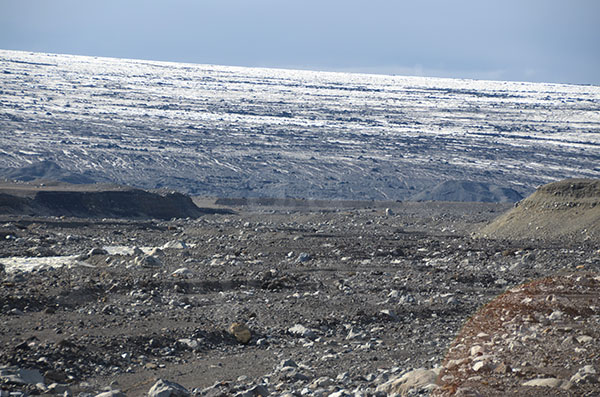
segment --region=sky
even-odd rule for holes
[[[248,66],[444,77],[600,85],[600,1],[594,0],[217,0],[0,0],[0,49],[224,65]]]

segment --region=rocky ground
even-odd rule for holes
[[[473,237],[475,231],[510,208],[507,204],[447,203],[387,203],[387,210],[376,203],[335,208],[334,202],[302,207],[250,205],[232,208],[235,214],[207,214],[196,219],[150,220],[1,216],[0,221],[0,261],[3,265],[0,281],[0,395],[72,395],[76,396],[161,395],[159,390],[171,390],[173,395],[224,396],[301,396],[383,396],[394,393],[475,395],[488,377],[478,370],[500,373],[502,363],[522,393],[547,395],[549,390],[566,395],[592,395],[600,392],[596,371],[600,371],[598,351],[598,278],[600,255],[596,242],[504,241]],[[581,312],[548,308],[543,318],[490,321],[492,328],[507,323],[509,331],[497,335],[488,329],[474,334],[468,322],[487,303],[516,285],[560,274],[576,286],[584,276],[590,287],[575,300]],[[546,334],[572,338],[551,359],[556,363],[568,358],[571,364],[542,377],[536,357],[522,357],[527,346],[541,346]],[[498,344],[504,333],[516,347],[493,353],[485,335]],[[521,386],[540,377],[559,379],[550,386]],[[554,321],[567,320],[572,333],[551,328]],[[468,383],[460,383],[460,365],[470,365]],[[484,395],[502,395],[507,389],[489,388],[478,392]],[[167,382],[156,384],[159,378],[182,385],[180,389]],[[552,291],[558,301],[566,297]],[[573,379],[578,372],[586,381]],[[471,343],[464,338],[480,338]]]

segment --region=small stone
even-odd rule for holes
[[[250,341],[251,337],[251,333],[249,329],[245,324],[235,322],[230,325],[228,330],[230,334],[231,334],[235,337],[237,341],[241,343],[246,344]]]
[[[269,392],[267,388],[263,385],[257,385],[252,388],[246,391],[248,392],[245,393],[249,393],[251,397],[258,396],[265,397],[269,395]]]
[[[55,383],[53,383],[48,386],[47,391],[53,394],[63,394],[67,393],[70,395],[71,393],[70,389],[67,385],[63,384]]]
[[[194,276],[193,275],[192,271],[188,268],[184,267],[185,268],[180,268],[176,270],[172,273],[172,276],[182,278],[191,278]]]
[[[303,373],[295,371],[292,375],[291,378],[295,380],[303,381],[307,381],[311,378]]]
[[[571,377],[570,382],[576,384],[597,383],[600,381],[596,375],[597,373],[595,369],[592,365],[586,365],[578,370],[578,372]]]
[[[349,397],[353,395],[351,394],[345,390],[340,390],[331,394],[329,394],[329,397]]]
[[[178,342],[187,346],[192,349],[196,349],[199,345],[198,341],[196,339],[182,338],[183,339],[178,339],[177,343]]]
[[[476,389],[469,387],[459,387],[454,395],[454,397],[482,397],[482,394],[477,391]]]
[[[388,309],[384,309],[380,311],[381,314],[388,318],[392,320],[397,321],[399,320],[399,317],[393,312]]]
[[[119,390],[110,390],[108,391],[98,394],[94,397],[126,397],[126,395]]]
[[[185,249],[188,247],[186,243],[184,241],[178,240],[174,240],[166,243],[160,248],[165,249]]]
[[[298,367],[297,363],[293,360],[289,359],[282,361],[279,366],[280,368],[284,368],[288,367],[292,368],[296,368]]]
[[[478,372],[481,370],[486,368],[486,363],[482,361],[479,361],[475,363],[472,368],[474,370],[472,371]]]
[[[315,339],[318,337],[317,336],[314,331],[311,330],[307,328],[300,324],[297,324],[287,330],[289,333],[295,336],[311,339]]]
[[[410,390],[417,392],[421,390],[430,390],[436,387],[435,385],[437,377],[439,373],[439,369],[429,370],[421,368],[406,373],[399,377],[394,378],[383,384],[377,387],[376,391],[388,393],[389,395],[394,394],[407,395],[405,394],[414,393]]]
[[[493,372],[499,374],[506,374],[511,372],[511,370],[510,366],[503,362],[502,362],[495,368]]]
[[[576,339],[578,343],[583,344],[589,343],[589,342],[593,341],[593,338],[587,335],[580,335],[582,336],[578,336],[574,339]]]
[[[361,331],[357,329],[353,328],[351,328],[347,336],[346,335],[346,340],[361,340],[366,338],[366,335]]]
[[[465,358],[461,359],[449,360],[444,366],[445,368],[450,370],[462,365],[469,361],[467,358]]]
[[[148,393],[148,397],[190,397],[190,392],[186,388],[181,385],[177,383],[161,379],[159,379],[151,388]]]
[[[162,263],[159,259],[154,256],[149,255],[145,255],[143,256],[139,256],[134,259],[134,263],[138,266],[145,267],[161,267]]]
[[[99,255],[108,255],[108,251],[102,248],[96,247],[97,248],[93,248],[87,253],[88,257]]]
[[[562,380],[555,378],[537,378],[539,379],[534,379],[523,383],[522,385],[524,386],[539,387],[549,387],[554,388],[559,387],[563,384]]]
[[[331,378],[327,377],[320,377],[312,382],[309,386],[310,389],[313,389],[326,388],[334,384],[334,382]]]
[[[296,260],[297,263],[301,263],[309,261],[311,258],[310,254],[306,253],[307,252],[304,252],[300,253]]]
[[[66,374],[65,373],[53,370],[49,370],[44,373],[44,378],[53,382],[62,383],[63,383],[67,382],[68,378]]]
[[[470,355],[471,357],[484,354],[485,350],[484,346],[476,345],[474,346],[472,346],[470,350]]]
[[[564,318],[564,314],[563,312],[559,310],[554,310],[548,317],[548,319],[551,321],[558,321]]]
[[[568,336],[561,342],[561,346],[566,347],[572,346],[574,344],[575,340],[576,339],[572,336]]]

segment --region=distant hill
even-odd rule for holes
[[[520,193],[513,189],[482,182],[478,182],[461,180],[453,180],[443,182],[430,189],[418,193],[409,199],[411,201],[443,201],[466,202],[516,202],[524,198]]]
[[[121,186],[85,185],[74,185],[49,183],[42,186],[24,183],[11,185],[3,182],[0,186],[0,214],[40,216],[67,216],[87,218],[123,218],[148,219],[196,218],[208,213],[231,213],[230,210],[214,208],[201,208],[195,205],[190,197],[176,192],[153,192]]]
[[[482,229],[480,235],[484,237],[507,239],[546,239],[550,240],[563,239],[568,239],[572,241],[600,241],[600,179],[569,179],[542,186],[533,194],[521,202],[513,209]]]

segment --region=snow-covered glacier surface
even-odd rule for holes
[[[527,193],[540,184],[568,177],[600,177],[600,87],[530,83],[462,80],[231,67],[18,52],[0,50],[0,169],[15,168],[49,159],[64,169],[100,181],[109,181],[148,188],[167,187],[193,194],[226,197],[283,197],[361,199],[406,199],[443,181],[465,180],[489,183]]]

